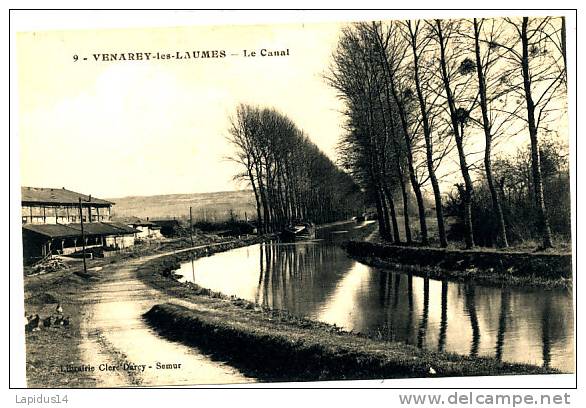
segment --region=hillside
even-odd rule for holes
[[[230,218],[231,210],[238,219],[244,219],[245,213],[250,218],[255,216],[256,210],[254,196],[251,190],[241,190],[239,191],[231,191],[207,193],[177,194],[146,196],[132,196],[106,199],[115,203],[112,209],[112,216],[117,217],[124,217],[133,216],[145,219],[170,218],[185,219],[189,218],[189,207],[192,207],[194,221],[206,220],[211,221],[222,221]]]

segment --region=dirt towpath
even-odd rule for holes
[[[171,254],[209,246],[202,245],[196,247],[133,259],[100,271],[101,278],[91,290],[85,293],[85,300],[82,311],[83,315],[80,331],[82,339],[80,349],[83,363],[93,366],[96,370],[92,373],[97,387],[152,386],[241,383],[255,381],[246,377],[236,369],[221,362],[215,361],[200,353],[197,349],[167,340],[157,335],[142,319],[142,314],[149,310],[153,305],[169,301],[195,309],[199,307],[185,300],[169,296],[146,285],[136,278],[137,267],[150,260]]]

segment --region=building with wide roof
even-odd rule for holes
[[[111,222],[111,212],[112,202],[62,188],[50,188],[22,187],[21,191],[23,234],[23,252],[25,261],[33,261],[53,254],[66,255],[77,252],[81,249],[83,240],[87,248],[118,249],[126,248],[133,245],[135,236],[139,231],[127,225],[121,223]]]

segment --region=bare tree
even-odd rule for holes
[[[406,242],[412,241],[409,213],[410,185],[417,204],[422,244],[430,243],[422,188],[429,180],[433,193],[440,246],[448,246],[440,184],[459,173],[463,182],[457,184],[459,194],[457,199],[448,201],[447,211],[463,215],[466,248],[474,247],[476,232],[479,245],[487,245],[508,246],[509,207],[503,207],[505,179],[494,176],[492,158],[494,148],[501,142],[527,129],[531,143],[531,171],[523,185],[531,186],[531,199],[535,204],[544,247],[551,246],[551,234],[545,206],[541,171],[539,139],[552,132],[552,127],[566,108],[560,98],[566,82],[565,23],[564,18],[487,19],[357,23],[344,27],[327,78],[345,104],[346,129],[339,146],[343,166],[360,185],[377,209],[381,237],[392,242],[401,242],[396,202],[402,200]],[[458,166],[457,171],[441,164],[452,159]],[[480,175],[480,180],[474,180],[474,174]],[[473,214],[483,214],[481,220]],[[474,196],[477,188],[481,196]]]
[[[396,169],[387,164],[395,159],[389,139],[393,137],[389,121],[389,112],[382,100],[381,94],[383,85],[381,68],[376,59],[377,57],[368,26],[363,23],[344,29],[336,51],[333,56],[332,68],[326,78],[329,84],[339,91],[339,96],[346,103],[348,120],[347,127],[349,133],[345,138],[344,152],[346,164],[354,175],[359,175],[363,186],[368,192],[377,209],[380,234],[383,239],[396,242],[400,241],[393,194],[395,187],[391,174]]]
[[[259,233],[281,230],[285,225],[302,219],[318,223],[329,222],[347,218],[360,201],[360,192],[351,178],[339,169],[314,145],[306,137],[289,118],[274,109],[262,109],[245,105],[239,105],[231,122],[228,139],[236,148],[232,159],[243,166],[244,172],[236,176],[247,179],[253,189],[257,206],[257,218],[259,225]]]
[[[428,50],[429,40],[422,31],[421,21],[407,21],[405,24],[408,40],[412,53],[413,79],[415,85],[420,111],[420,116],[425,142],[427,170],[434,194],[436,215],[438,227],[438,233],[441,247],[447,247],[447,242],[440,187],[435,172],[432,129],[430,117],[430,103],[424,94],[422,82],[428,80],[422,76],[421,67],[421,58]]]
[[[512,85],[524,98],[526,109],[526,120],[531,146],[531,158],[535,205],[537,210],[538,224],[542,234],[542,248],[551,248],[553,244],[548,214],[544,199],[540,152],[540,136],[547,128],[548,120],[552,118],[556,119],[554,113],[564,109],[558,99],[562,94],[566,74],[564,54],[559,44],[552,40],[562,29],[561,25],[555,24],[552,17],[538,18],[532,18],[524,17],[520,20],[507,18],[506,20],[514,34],[508,42],[501,42],[497,45],[506,50],[508,59],[514,71],[520,72],[521,86],[517,84]]]
[[[464,187],[458,186],[464,205],[465,242],[467,248],[472,248],[474,244],[472,213],[473,186],[464,145],[464,131],[473,106],[462,106],[465,101],[465,92],[470,82],[466,79],[456,84],[457,79],[454,77],[459,73],[466,73],[466,66],[460,65],[458,48],[452,43],[453,37],[458,35],[456,25],[460,22],[436,20],[429,24],[439,47],[439,65],[445,98],[447,104],[451,127],[457,147],[460,169],[464,182]],[[461,62],[464,64],[469,60],[465,60]],[[458,93],[458,84],[460,89]]]
[[[412,243],[412,237],[409,212],[409,195],[407,191],[403,166],[406,161],[407,171],[411,177],[411,184],[415,194],[419,210],[421,231],[427,231],[423,200],[419,183],[415,175],[411,139],[407,131],[406,109],[399,97],[396,84],[396,72],[405,54],[406,47],[402,44],[401,39],[397,32],[396,25],[391,24],[387,27],[387,31],[383,34],[382,23],[372,22],[372,29],[383,73],[384,88],[384,97],[389,115],[389,122],[391,130],[391,141],[397,178],[400,186],[403,204],[403,213],[405,234],[407,243]]]
[[[256,111],[249,106],[241,104],[237,108],[235,117],[230,120],[231,126],[229,130],[229,135],[228,140],[235,146],[236,150],[232,160],[242,165],[245,169],[245,173],[235,176],[239,179],[248,179],[252,188],[255,197],[258,227],[258,233],[261,234],[265,232],[265,227],[261,213],[261,204],[258,181],[254,174],[255,166],[254,160],[255,160],[253,144],[254,136],[259,130],[259,119]]]
[[[504,217],[497,188],[494,180],[492,168],[492,161],[493,123],[490,114],[490,105],[493,98],[489,99],[489,93],[487,90],[487,77],[492,67],[496,62],[498,57],[498,53],[494,52],[495,48],[494,44],[498,41],[499,30],[495,26],[493,21],[487,37],[482,39],[485,44],[485,53],[481,44],[482,31],[485,19],[473,19],[475,63],[478,81],[479,104],[482,116],[482,128],[484,132],[485,139],[484,162],[487,182],[489,189],[496,220],[498,227],[498,234],[497,245],[503,247],[508,247],[508,242]]]

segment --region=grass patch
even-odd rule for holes
[[[60,326],[44,327],[39,331],[25,332],[26,350],[26,364],[27,386],[31,388],[64,388],[95,387],[96,380],[91,373],[83,372],[63,372],[62,368],[69,364],[78,365],[82,361],[80,347],[82,340],[80,329],[82,316],[79,304],[69,297],[61,296],[60,299],[66,316],[70,317],[68,326]],[[56,305],[52,303],[43,304],[35,301],[24,303],[28,314],[38,314],[43,318],[54,314]]]
[[[468,281],[488,285],[497,285],[532,286],[548,288],[567,288],[572,286],[572,266],[571,253],[545,253],[502,251],[485,249],[479,250],[467,250],[398,246],[387,244],[359,241],[348,241],[342,245],[349,255],[363,263],[377,267],[409,272],[415,275],[439,279],[446,279],[458,281]]]
[[[319,323],[303,326],[290,321],[276,318],[270,313],[256,309],[243,309],[233,302],[218,300],[204,308],[195,310],[170,303],[155,306],[143,316],[147,322],[165,337],[195,346],[216,358],[223,360],[262,381],[296,381],[376,379],[388,378],[503,375],[520,374],[551,374],[559,371],[523,364],[504,363],[490,358],[475,358],[428,351],[404,344],[380,341],[342,331],[328,325]]]

